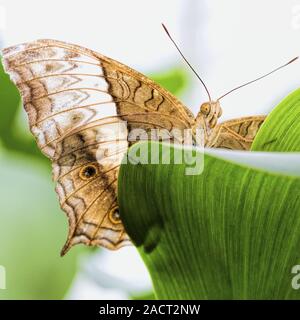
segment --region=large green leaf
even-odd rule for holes
[[[277,151],[281,152],[300,151],[300,89],[298,89],[285,98],[269,115],[259,131],[255,140],[252,146],[252,151]]]
[[[131,154],[140,154],[140,164],[130,163],[122,165],[119,178],[119,199],[122,218],[128,233],[137,247],[151,275],[157,298],[166,299],[300,299],[300,292],[294,289],[291,284],[293,277],[292,270],[293,266],[300,264],[300,155],[247,152],[243,153],[226,152],[221,154],[210,151],[204,152],[204,172],[199,175],[185,175],[187,165],[183,164],[156,165],[147,163],[151,149],[155,149],[156,142],[135,144],[131,149]],[[300,128],[296,122],[297,107],[283,111],[292,105],[297,105],[300,100],[300,91],[298,90],[277,107],[267,119],[253,146],[268,145],[268,150],[289,150],[298,150]],[[289,147],[279,147],[274,143],[265,144],[270,138],[281,137],[282,133],[286,133],[284,140],[288,142]],[[272,123],[280,120],[280,127],[277,134]],[[138,153],[148,145],[148,153]],[[177,152],[175,147],[171,147],[172,153]]]

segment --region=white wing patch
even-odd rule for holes
[[[116,105],[108,91],[108,84],[103,75],[103,70],[100,60],[94,56],[92,51],[82,49],[82,53],[76,49],[60,47],[58,43],[52,44],[48,41],[41,40],[30,44],[24,44],[3,50],[4,64],[5,68],[17,86],[21,94],[25,108],[28,114],[31,130],[37,139],[38,145],[47,156],[53,159],[57,140],[75,128],[100,118],[116,115]]]

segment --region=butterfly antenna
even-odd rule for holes
[[[162,27],[163,27],[166,33],[169,38],[173,43],[175,46],[177,50],[180,54],[181,56],[193,72],[200,81],[205,89],[206,91],[210,102],[212,101],[211,98],[211,96],[207,87],[204,82],[199,75],[195,70],[193,67],[186,58],[174,40],[171,36],[168,30],[164,24],[162,22]]]
[[[290,61],[266,74],[259,77],[258,78],[241,85],[231,90],[224,94],[216,100],[218,101],[225,97],[226,96],[237,90],[249,85],[262,79],[274,73],[283,68],[296,61],[299,57],[296,57],[291,60]]]

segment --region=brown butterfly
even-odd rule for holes
[[[3,49],[3,61],[6,70],[20,91],[29,120],[30,128],[42,152],[51,159],[53,167],[53,177],[57,184],[56,188],[62,209],[66,212],[69,222],[69,235],[62,251],[64,255],[74,244],[99,245],[111,249],[117,249],[130,243],[119,216],[117,200],[117,180],[120,163],[128,147],[128,132],[136,127],[148,130],[154,128],[173,129],[202,128],[205,133],[205,145],[211,147],[248,150],[265,116],[248,117],[229,121],[217,125],[217,121],[222,112],[219,101],[204,103],[196,117],[179,101],[173,95],[145,76],[118,62],[86,48],[53,40],[39,40]],[[119,126],[127,120],[127,127]]]

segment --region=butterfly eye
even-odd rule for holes
[[[121,223],[120,215],[119,213],[119,209],[118,207],[114,207],[110,212],[109,214],[109,218],[113,224],[117,224]]]
[[[211,107],[209,103],[205,103],[204,104],[203,103],[201,107],[201,111],[204,115],[208,115],[210,113]]]
[[[86,180],[88,180],[92,178],[96,175],[98,171],[96,166],[92,165],[88,165],[81,169],[80,174],[79,174],[81,179]]]

